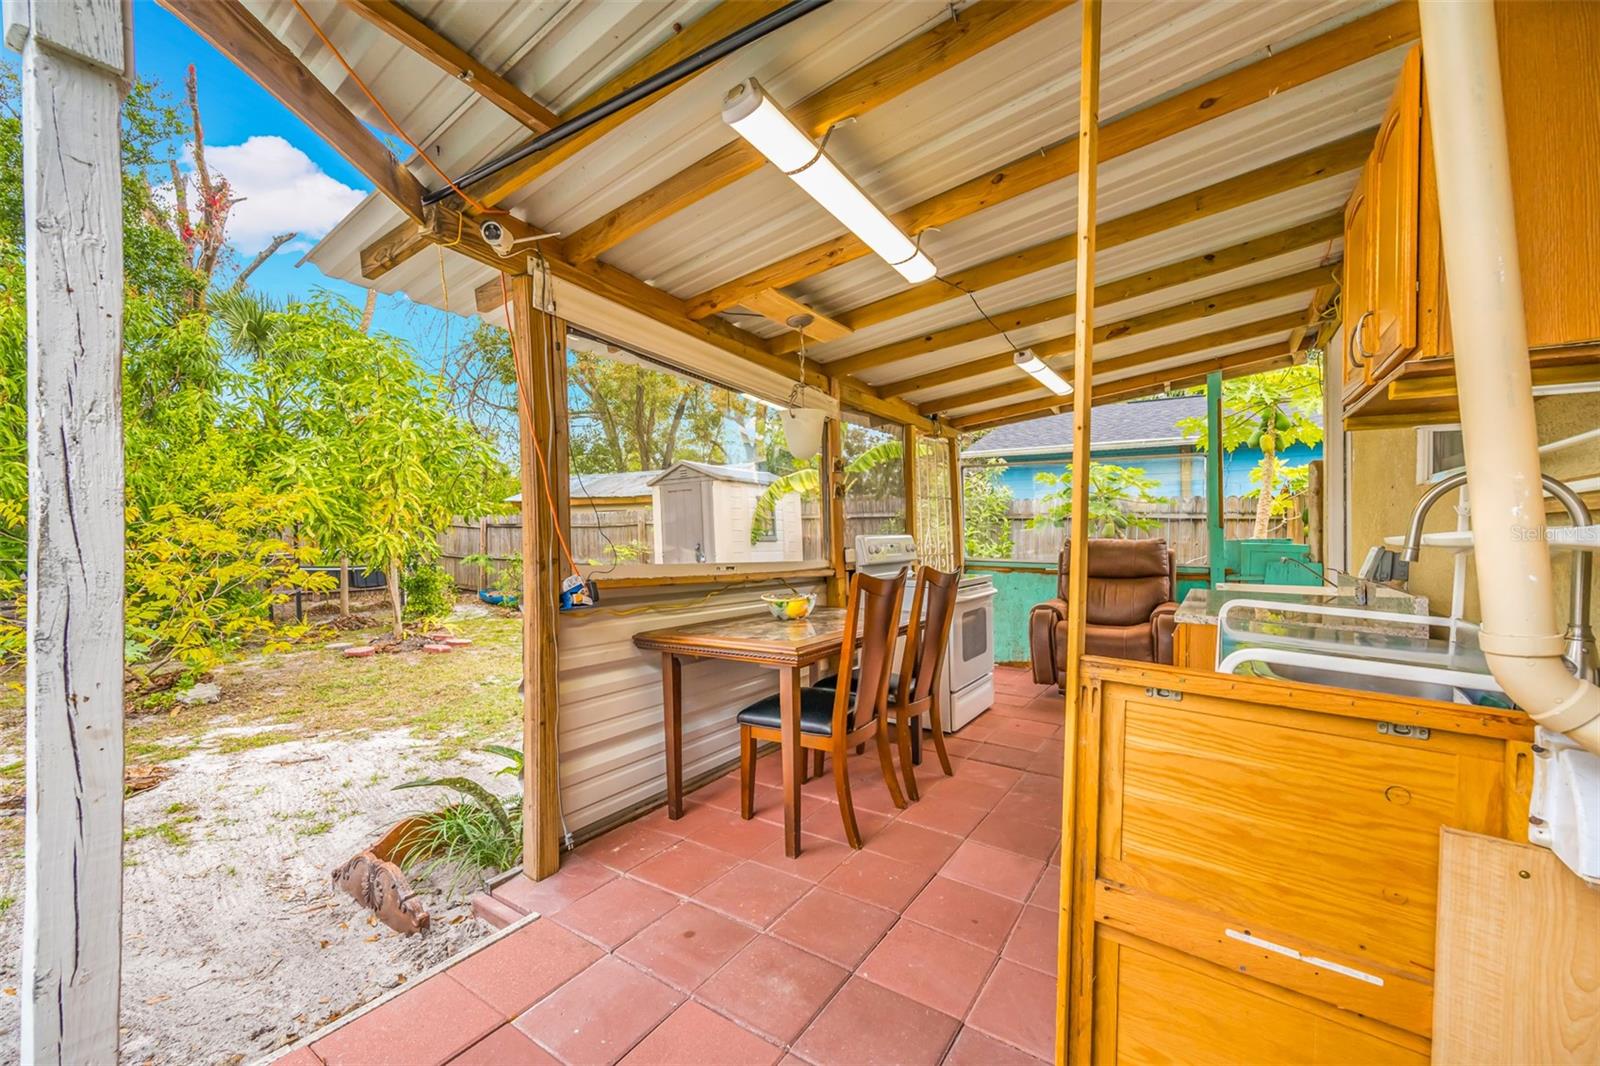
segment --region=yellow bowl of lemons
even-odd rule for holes
[[[774,619],[793,621],[804,619],[813,611],[817,598],[815,594],[784,593],[767,593],[760,598],[768,604]]]

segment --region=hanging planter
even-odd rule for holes
[[[822,410],[802,408],[792,408],[784,410],[782,423],[788,448],[792,456],[798,460],[810,459],[820,452],[826,415]]]

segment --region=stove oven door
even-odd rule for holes
[[[958,594],[954,618],[952,622],[947,667],[951,692],[958,692],[992,673],[994,666],[993,631],[993,601],[996,593],[992,586]]]

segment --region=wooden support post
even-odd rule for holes
[[[917,449],[919,442],[919,431],[913,426],[903,426],[903,488],[905,503],[905,524],[907,534],[919,538]]]
[[[841,607],[845,605],[848,587],[848,577],[845,566],[845,502],[843,436],[843,410],[841,407],[838,417],[827,420],[822,460],[824,469],[825,514],[823,519],[827,522],[829,562],[834,570],[827,583],[827,601],[830,606]],[[829,385],[829,393],[837,400],[841,393],[839,383],[834,379]]]
[[[1207,442],[1205,487],[1207,506],[1208,554],[1211,586],[1214,588],[1225,580],[1225,534],[1222,511],[1224,502],[1223,488],[1222,399],[1222,372],[1216,371],[1208,374],[1206,381],[1207,416]]]
[[[1078,124],[1076,293],[1083,294],[1075,309],[1075,343],[1073,409],[1072,496],[1067,603],[1065,714],[1067,735],[1063,779],[1064,854],[1058,950],[1056,1061],[1088,1063],[1091,1055],[1091,1001],[1083,994],[1093,986],[1093,914],[1087,906],[1094,873],[1092,865],[1085,869],[1073,828],[1081,813],[1074,797],[1086,624],[1094,323],[1095,266],[1102,0],[1082,0],[1080,99]]]
[[[958,433],[950,436],[948,443],[950,454],[949,474],[950,478],[952,533],[953,543],[952,565],[959,572],[965,564],[964,548],[963,508],[964,480],[960,465],[960,437]]]
[[[124,482],[121,390],[123,291],[122,205],[119,116],[128,64],[123,5],[117,0],[79,0],[73,3],[6,4],[5,40],[22,51],[23,184],[26,254],[29,496],[26,631],[25,873],[19,1059],[28,1063],[53,1064],[117,1061],[120,981],[123,816]]]
[[[523,873],[538,881],[559,869],[561,838],[558,743],[557,604],[564,571],[555,524],[567,492],[565,425],[558,415],[565,410],[565,324],[550,317],[536,302],[537,280],[524,274],[509,279],[513,327],[513,359],[517,376],[521,470],[523,586],[522,591],[524,748]]]

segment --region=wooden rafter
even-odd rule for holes
[[[1270,197],[1360,167],[1369,152],[1375,131],[1363,131],[1102,223],[1100,227],[1099,247],[1109,248]],[[1069,234],[947,276],[949,284],[936,280],[834,316],[842,324],[855,331],[961,297],[956,289],[975,291],[1073,261],[1075,237]],[[798,347],[786,338],[776,338],[772,350],[783,353]]]
[[[1331,264],[1312,268],[1111,322],[1096,327],[1095,340],[1101,342],[1135,335],[1315,289],[1325,281],[1335,266]],[[1012,365],[1013,355],[1009,349],[999,354],[986,356],[954,366],[879,386],[879,394],[896,396],[965,380],[975,375],[993,372]],[[1030,345],[1036,353],[1060,354],[1074,349],[1069,337],[1057,337],[1044,344]]]
[[[1275,343],[1185,366],[1176,370],[1161,370],[1095,385],[1093,399],[1095,404],[1126,400],[1135,396],[1203,384],[1208,372],[1221,371],[1228,378],[1288,365],[1304,355],[1290,351],[1285,340]],[[1073,407],[1072,400],[1054,396],[1047,396],[977,412],[951,420],[949,424],[962,431],[984,428],[1037,416],[1061,407]]]
[[[840,339],[852,331],[835,320],[816,311],[802,302],[776,290],[766,290],[748,297],[745,306],[750,310],[774,322],[786,325],[795,315],[809,315],[814,320],[805,328],[804,333],[808,343],[820,343]],[[800,337],[796,331],[793,336]]]
[[[1099,360],[1096,368],[1103,372],[1113,372],[1176,358],[1193,353],[1291,331],[1303,323],[1303,312],[1294,311],[1155,346],[1112,359]],[[929,416],[1038,391],[1043,387],[1019,372],[1015,378],[980,389],[939,398],[919,404],[919,412]],[[1034,348],[1035,354],[1047,359],[1053,352],[1040,353],[1041,345]],[[1058,373],[1068,368],[1056,366]]]
[[[1065,0],[1037,1],[981,0],[954,17],[893,48],[786,109],[792,119],[813,137],[821,137],[831,126],[879,106],[1069,5]],[[735,138],[700,160],[578,230],[567,242],[573,261],[588,260],[764,166],[765,158],[742,139]]]
[[[1164,139],[1413,40],[1418,34],[1415,3],[1398,3],[1105,125],[1099,132],[1102,163]],[[962,218],[986,207],[1077,172],[1076,143],[1068,140],[930,198],[892,216],[897,225],[912,234]],[[867,248],[854,236],[846,233],[703,292],[689,300],[691,315],[700,318],[739,303],[750,291],[792,284],[867,254]]]
[[[1342,214],[1332,213],[1307,223],[1100,285],[1095,292],[1096,305],[1108,305],[1248,266],[1295,250],[1332,241],[1342,232]],[[991,337],[1002,343],[988,319],[978,318],[967,323],[896,342],[828,363],[829,373],[853,374],[934,350]],[[1002,329],[1019,329],[1073,313],[1075,302],[1071,295],[991,316]],[[1115,238],[1110,244],[1121,243],[1129,232],[1142,232],[1142,227],[1117,227],[1113,221],[1101,227],[1102,234],[1111,229]]]
[[[558,116],[403,7],[397,0],[340,0],[341,5],[460,81],[504,112],[536,133],[545,131],[560,123]]]
[[[573,105],[571,113],[580,113],[647,79],[732,32],[781,8],[784,0],[725,0],[628,68]],[[491,207],[629,119],[660,98],[659,94],[622,110],[550,148],[529,157],[467,187],[467,191],[478,202]],[[361,251],[363,278],[374,279],[403,262],[433,241],[411,224],[404,222]]]
[[[296,56],[236,0],[159,0],[161,5],[225,55],[309,126],[323,141],[340,154],[413,220],[421,221],[423,186],[368,130],[321,81],[311,74]]]

